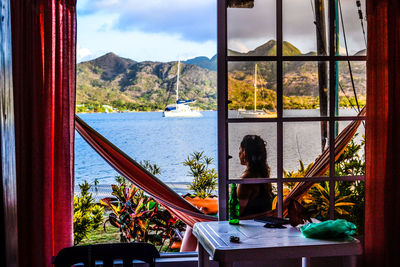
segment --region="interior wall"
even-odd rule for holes
[[[11,36],[10,13],[10,4],[9,0],[0,0],[0,15],[1,19],[0,24],[0,128],[1,160],[0,168],[1,172],[1,179],[0,194],[2,198],[0,202],[1,206],[0,210],[1,218],[0,226],[1,228],[0,239],[4,249],[0,249],[1,253],[0,262],[0,266],[18,266],[18,253],[17,208],[16,176],[15,165],[15,146],[14,123],[13,91],[12,82]]]

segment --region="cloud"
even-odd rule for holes
[[[77,62],[80,62],[86,60],[86,59],[91,57],[93,54],[90,50],[90,49],[82,47],[78,45],[77,48]]]
[[[247,47],[251,50],[271,39],[276,39],[276,9],[275,0],[256,0],[254,8],[250,9],[228,8],[228,44],[229,48],[238,47],[238,43],[241,42],[243,47]],[[290,42],[305,52],[312,50],[316,52],[316,28],[314,24],[314,8],[310,5],[315,1],[293,0],[283,1],[283,39]],[[354,52],[365,48],[359,19],[356,6],[354,1],[341,1],[347,39],[348,39],[349,50]],[[325,0],[326,23],[328,24],[328,1]],[[341,34],[340,45],[344,45],[343,35]],[[361,3],[365,11],[365,0]]]
[[[124,32],[135,31],[139,31],[149,33],[163,33],[175,35],[179,35],[182,39],[191,41],[202,42],[212,40],[216,40],[216,30],[217,26],[216,15],[216,0],[153,0],[93,0],[85,3],[78,7],[78,15],[83,16],[98,14],[106,15],[111,13],[119,15],[113,24],[113,29]]]

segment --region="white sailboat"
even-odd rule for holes
[[[261,110],[257,110],[257,64],[255,64],[255,68],[254,87],[254,110],[243,110],[238,112],[239,117],[244,118],[274,118],[277,116],[276,112],[272,112]]]
[[[180,61],[179,59],[178,64],[176,90],[176,103],[174,104],[167,105],[163,113],[163,117],[202,117],[202,115],[199,111],[195,110],[192,110],[189,104],[195,102],[195,100],[179,100],[179,85],[180,65]]]

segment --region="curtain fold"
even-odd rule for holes
[[[368,38],[367,65],[367,94],[368,108],[366,124],[366,167],[365,218],[365,241],[364,250],[365,266],[398,266],[400,258],[400,248],[399,244],[400,236],[400,199],[398,195],[400,191],[400,181],[399,177],[400,171],[400,113],[399,109],[400,97],[400,6],[399,0],[367,0]]]
[[[25,0],[23,1],[11,1],[13,64],[13,76],[15,105],[16,153],[17,172],[20,261],[20,266],[51,266],[51,259],[61,248],[73,245],[73,159],[74,129],[75,87],[75,71],[76,21],[75,0]]]

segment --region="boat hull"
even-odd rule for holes
[[[198,111],[177,111],[173,110],[175,111],[164,111],[163,113],[163,117],[202,117],[202,114]]]
[[[239,111],[238,116],[238,117],[243,118],[275,118],[277,117],[277,113],[275,112],[270,112],[270,113],[262,111]]]

